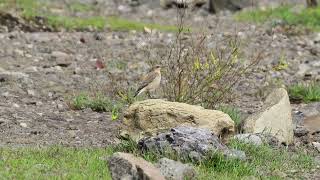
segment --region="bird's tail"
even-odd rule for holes
[[[145,88],[140,88],[142,89],[138,89],[135,94],[134,97],[138,96],[140,94],[145,91]]]

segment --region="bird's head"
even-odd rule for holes
[[[161,68],[161,66],[159,65],[157,65],[153,67],[152,70],[153,71],[160,72]]]
[[[153,68],[157,69],[161,69],[161,66],[159,65],[157,65]]]

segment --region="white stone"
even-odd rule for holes
[[[20,126],[24,128],[27,128],[28,127],[26,123],[20,123]]]
[[[275,137],[281,142],[288,144],[293,144],[293,129],[291,111],[291,107],[288,95],[286,90],[282,88],[278,88],[280,89],[275,89],[272,93],[268,95],[261,110],[258,112],[248,117],[245,121],[244,125],[244,129],[245,133],[269,133]]]

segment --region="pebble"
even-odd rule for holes
[[[313,145],[318,152],[320,152],[320,143],[318,142],[312,142]]]
[[[28,89],[27,92],[28,95],[35,96],[35,91],[33,90]]]
[[[20,107],[21,106],[15,103],[13,103],[12,107],[17,108],[18,108]]]
[[[24,51],[19,49],[15,49],[14,52],[16,55],[20,56],[24,56]]]
[[[27,128],[28,127],[26,123],[20,123],[20,126],[24,128]]]

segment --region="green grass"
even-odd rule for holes
[[[240,124],[242,120],[241,114],[239,110],[236,108],[229,106],[220,106],[216,109],[219,110],[229,115],[230,117],[234,122],[236,127],[238,127]]]
[[[302,101],[306,103],[315,102],[316,102],[320,101],[320,83],[318,82],[312,82],[314,83],[304,84],[296,84],[288,87],[289,94],[291,101]]]
[[[78,2],[73,2],[69,4],[69,9],[74,12],[85,12],[90,11],[95,9],[95,7],[91,5],[85,4]]]
[[[301,12],[297,13],[292,10],[292,7],[287,6],[283,6],[281,7],[273,8],[269,8],[265,10],[250,10],[241,12],[236,14],[236,19],[242,21],[251,21],[257,23],[261,23],[267,21],[276,19],[280,19],[284,21],[286,23],[290,25],[302,26],[308,28],[312,30],[319,31],[320,29],[320,7],[314,8],[303,9]]]
[[[121,110],[124,105],[125,104],[120,101],[115,101],[101,93],[97,93],[93,95],[90,96],[89,94],[85,93],[81,93],[77,95],[76,95],[72,98],[71,99],[69,103],[71,108],[77,110],[81,110],[86,108],[90,108],[94,111],[101,112],[111,112],[112,121],[113,120],[119,119],[119,115]]]
[[[67,30],[85,30],[91,27],[92,28],[99,30],[103,30],[106,25],[106,23],[105,18],[97,16],[86,18],[70,17],[64,16],[60,16],[48,15],[47,17],[46,15],[48,25],[53,28],[56,29],[58,29],[62,27],[66,29]]]
[[[163,156],[151,152],[141,153],[138,151],[136,143],[130,141],[126,141],[117,146],[106,148],[73,148],[57,146],[41,148],[0,148],[0,154],[1,158],[0,165],[0,177],[6,179],[111,179],[110,174],[107,168],[107,164],[104,159],[113,153],[118,151],[129,152],[142,157],[148,161],[155,162]],[[245,151],[249,160],[244,161],[233,159],[228,159],[218,154],[214,154],[204,161],[193,164],[199,175],[199,179],[239,179],[250,176],[254,176],[263,179],[282,179],[276,174],[271,173],[277,170],[289,174],[289,170],[307,171],[314,167],[314,163],[311,157],[305,154],[299,153],[292,154],[284,149],[278,150],[273,149],[268,146],[257,146],[241,143],[234,141],[229,146]],[[180,159],[175,155],[171,154],[168,158],[176,159]],[[299,174],[295,174],[294,178],[299,178]]]
[[[174,32],[178,30],[175,26],[163,25],[151,23],[147,23],[134,21],[131,20],[113,16],[113,17],[94,16],[90,16],[86,18],[82,18],[73,16],[58,15],[50,13],[50,9],[51,5],[50,2],[46,2],[37,0],[20,0],[12,1],[0,0],[0,10],[5,11],[9,9],[17,9],[20,13],[22,17],[29,21],[36,21],[36,17],[43,17],[45,20],[44,24],[56,30],[63,28],[69,31],[72,30],[79,30],[79,31],[91,29],[102,30],[106,27],[108,27],[112,30],[117,31],[128,31],[130,30],[143,31],[145,27],[156,29],[160,31],[165,31]],[[69,4],[69,6],[64,7],[65,10],[75,12],[85,12],[94,10],[94,6],[74,2]]]
[[[115,31],[123,31],[132,30],[143,31],[145,26],[146,27],[153,29],[156,29],[162,31],[169,31],[174,32],[178,30],[178,28],[174,26],[162,25],[150,23],[137,22],[121,18],[117,17],[113,16],[115,17],[111,17],[107,18],[107,21],[111,29]]]
[[[91,149],[82,148],[49,147],[47,148],[0,148],[0,154],[1,158],[0,165],[0,179],[47,179],[111,179],[106,163],[102,158],[112,154],[112,149],[98,149],[90,148]]]

